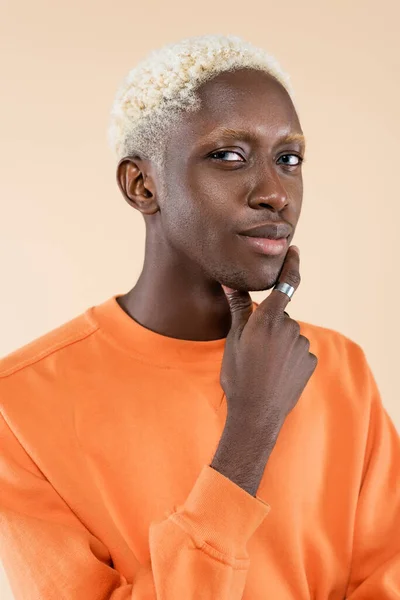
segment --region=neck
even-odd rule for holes
[[[228,334],[231,323],[230,309],[224,293],[218,282],[208,280],[193,264],[185,265],[160,254],[155,258],[153,253],[149,252],[146,244],[146,256],[142,272],[136,284],[129,292],[118,299],[120,306],[138,323],[151,330],[166,336],[185,340],[206,341],[225,338]]]

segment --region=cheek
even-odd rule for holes
[[[213,207],[211,198],[202,198],[198,197],[186,197],[185,202],[181,205],[179,224],[176,220],[176,227],[174,227],[174,234],[175,238],[179,236],[183,244],[188,248],[192,247],[197,254],[200,250],[203,254],[207,248],[215,247],[216,244],[223,243],[224,231],[224,222],[226,228],[226,219],[223,214]]]
[[[207,214],[199,200],[182,187],[177,188],[177,186],[173,189],[170,188],[168,198],[164,199],[163,205],[161,207],[161,216],[163,233],[169,242],[176,248],[193,257],[197,255],[201,250],[203,245],[206,244],[207,228],[206,223],[210,222]]]
[[[302,206],[303,196],[303,184],[301,178],[297,178],[291,181],[285,181],[285,189],[289,201],[288,204],[283,211],[282,215],[285,219],[289,221],[292,226],[296,226],[299,218]]]
[[[164,200],[162,208],[164,229],[172,234],[175,239],[189,239],[201,243],[207,240],[218,239],[228,227],[231,207],[227,205],[228,201],[218,190],[217,186],[204,181],[197,181],[193,178],[188,182],[181,178],[179,185],[168,185],[168,198]]]

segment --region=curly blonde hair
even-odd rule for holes
[[[126,156],[138,156],[152,160],[162,166],[166,149],[166,137],[168,130],[185,111],[197,111],[200,107],[200,100],[196,92],[200,85],[221,73],[244,68],[251,68],[263,71],[271,75],[283,85],[293,99],[293,92],[289,75],[284,72],[274,57],[236,36],[230,35],[204,35],[184,39],[153,51],[134,68],[130,71],[117,92],[111,113],[111,121],[109,129],[109,142],[118,160]]]

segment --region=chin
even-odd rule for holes
[[[251,281],[247,284],[246,289],[246,290],[250,292],[253,291],[264,291],[269,290],[273,288],[277,282],[277,278],[276,276],[273,280],[269,279],[266,281]]]
[[[264,291],[269,290],[275,286],[278,280],[279,275],[281,268],[275,269],[271,272],[262,274],[261,272],[255,273],[243,272],[239,274],[238,273],[224,278],[221,282],[222,283],[227,286],[240,291]]]
[[[284,260],[285,256],[280,256],[267,261],[264,259],[263,263],[253,261],[245,263],[232,265],[227,261],[222,261],[217,265],[212,265],[210,270],[210,264],[202,268],[208,279],[219,283],[236,290],[241,291],[264,291],[269,290],[277,284]]]
[[[285,257],[277,257],[278,261],[273,261],[262,270],[258,269],[252,272],[246,273],[246,287],[248,291],[264,291],[269,290],[277,284],[284,260]]]

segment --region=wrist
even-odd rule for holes
[[[250,431],[242,426],[240,429],[229,421],[225,427],[218,446],[210,466],[254,496],[258,488],[264,472],[272,447],[266,441],[264,431],[262,435],[255,434],[254,430]]]

